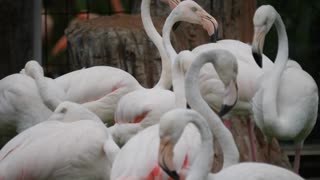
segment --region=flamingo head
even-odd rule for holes
[[[184,109],[176,109],[169,111],[162,116],[159,123],[159,133],[160,141],[158,157],[158,162],[160,167],[171,177],[175,180],[179,180],[180,178],[179,174],[177,173],[175,165],[173,160],[174,152],[174,147],[175,145],[178,141],[181,135],[182,134],[187,123],[186,121],[179,121],[179,119],[185,119],[183,120],[190,119],[188,116],[188,112],[192,110],[187,110],[183,108]]]
[[[80,120],[92,120],[98,122],[102,122],[99,117],[98,117],[93,113],[86,108],[79,104],[73,102],[65,101],[59,104],[53,113],[49,118],[51,120],[58,120],[64,122],[72,122]]]
[[[175,167],[173,161],[173,142],[172,144],[171,139],[169,136],[165,136],[163,137],[159,137],[161,138],[160,143],[158,157],[158,161],[160,166],[168,175],[176,180],[176,179],[180,179],[179,176],[179,175],[175,169]]]
[[[264,5],[259,7],[256,11],[254,15],[253,21],[254,27],[254,35],[252,45],[252,53],[255,60],[259,67],[262,67],[262,59],[263,49],[265,38],[266,35],[271,28],[276,19],[277,13],[273,7],[269,5]]]
[[[180,21],[185,21],[190,23],[202,25],[205,30],[207,31],[209,36],[215,35],[216,36],[215,34],[218,28],[218,24],[216,20],[209,14],[199,5],[195,2],[191,0],[186,0],[181,2],[173,9],[172,14],[174,14],[177,22]]]
[[[215,57],[216,61],[214,61],[214,65],[217,73],[220,79],[223,83],[225,88],[224,93],[223,99],[222,106],[220,110],[219,115],[221,117],[230,111],[235,105],[238,99],[238,89],[237,82],[238,68],[238,64],[235,56],[230,52],[226,50],[217,50],[209,52],[204,55],[208,56],[208,58],[216,56]]]

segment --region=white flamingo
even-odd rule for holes
[[[217,112],[220,110],[219,115],[222,116],[228,112],[233,108],[232,114],[251,115],[251,105],[250,101],[254,94],[258,77],[265,71],[271,68],[274,64],[265,56],[263,56],[263,61],[266,66],[262,70],[253,62],[253,58],[251,52],[251,46],[236,40],[222,40],[215,43],[200,45],[191,51],[196,54],[202,52],[214,49],[223,49],[228,50],[237,58],[238,66],[238,73],[237,84],[231,83],[226,89],[217,74],[216,69],[210,64],[204,66],[200,74],[200,87],[201,93],[207,103]],[[185,20],[182,18],[176,18],[169,24],[163,28],[163,43],[171,58],[174,58],[177,54],[172,45],[170,39],[170,32],[175,22]],[[218,28],[217,22],[213,19],[207,19],[203,16],[204,21],[203,26],[212,33]],[[250,120],[248,117],[248,126],[252,154],[252,158],[255,159],[255,149],[253,141],[253,128]],[[184,61],[183,64],[184,72],[186,72],[190,66],[193,60],[189,61]],[[239,90],[239,100],[236,96],[232,96],[237,89]],[[213,28],[207,25],[211,23],[215,25]]]
[[[261,163],[240,163],[221,170],[221,171],[215,174],[210,173],[212,168],[212,163],[214,159],[213,140],[212,133],[211,133],[206,120],[198,113],[192,110],[181,109],[177,109],[168,112],[161,117],[159,131],[160,142],[159,151],[159,164],[173,179],[178,180],[182,176],[178,174],[175,167],[176,165],[174,159],[180,152],[174,151],[176,144],[179,140],[180,136],[186,131],[185,127],[191,123],[195,125],[201,134],[201,144],[194,161],[189,170],[184,173],[185,179],[188,180],[232,180],[236,179],[241,180],[267,180],[271,179],[288,180],[304,180],[301,177],[286,169],[272,165]],[[217,121],[221,121],[218,117]]]
[[[0,80],[0,123],[2,143],[5,143],[9,139],[13,138],[16,134],[21,132],[26,129],[46,119],[51,115],[52,111],[46,107],[43,103],[39,94],[35,83],[32,78],[29,77],[22,74],[12,74]],[[60,96],[64,93],[58,88],[56,88],[55,82],[47,77],[46,80],[49,88],[55,92],[55,96]]]
[[[293,140],[296,146],[296,151],[294,163],[294,169],[297,174],[299,170],[300,154],[304,141],[311,131],[316,123],[318,104],[318,88],[315,82],[311,76],[300,68],[293,66],[287,66],[288,58],[288,40],[284,24],[280,16],[272,6],[266,5],[257,9],[253,19],[255,31],[252,48],[252,52],[258,65],[260,66],[264,65],[261,61],[261,56],[263,49],[265,36],[274,23],[277,30],[278,36],[278,50],[275,62],[274,67],[270,72],[266,72],[260,79],[259,87],[253,99],[253,109],[255,121],[257,125],[266,136],[268,141],[271,142],[273,137],[282,140]]]
[[[78,104],[70,102],[63,102],[57,108],[47,121],[38,124],[24,131],[11,140],[4,146],[0,152],[0,180],[13,179],[105,179],[109,179],[111,167],[119,148],[114,142],[109,134],[107,129],[100,119],[94,114]]]
[[[61,90],[63,94],[57,94],[54,89],[48,88],[47,78],[44,77],[42,67],[35,61],[30,61],[26,63],[24,71],[26,75],[31,76],[36,80],[39,87],[39,93],[44,93],[44,97],[48,99],[43,99],[45,104],[53,111],[62,101],[72,101],[81,104],[93,112],[103,121],[109,123],[113,123],[113,116],[116,105],[118,101],[124,94],[142,87],[132,75],[120,69],[107,66],[97,66],[72,72],[55,79],[55,88]],[[55,94],[54,96],[50,96],[50,94]],[[46,92],[40,92],[44,90]],[[55,96],[55,99],[51,98]]]
[[[168,177],[161,172],[157,164],[157,160],[159,143],[159,139],[158,135],[159,129],[159,125],[157,124],[143,130],[129,140],[122,148],[117,156],[111,172],[111,179],[117,179],[134,178],[138,179],[147,178],[152,178],[157,177],[161,179],[168,179]],[[193,66],[201,68],[204,63],[211,62],[222,71],[218,71],[220,76],[225,78],[224,79],[225,86],[231,81],[235,81],[237,71],[236,60],[224,50],[218,50],[210,52],[206,52],[199,55],[194,62]],[[183,170],[187,169],[190,164],[192,164],[200,143],[199,133],[193,125],[187,126],[186,130],[179,141],[174,151],[180,155],[175,157],[174,161],[177,166],[178,167]],[[224,168],[237,163],[239,159],[239,153],[230,132],[222,123],[220,120],[211,123],[211,127],[215,126],[221,130],[213,132],[217,138],[222,146],[224,154]],[[178,5],[181,7],[171,13],[182,11],[186,13],[194,7],[199,8],[199,11],[202,10],[194,1],[186,1]],[[174,90],[178,97],[177,102],[177,107],[182,108],[186,108],[186,102],[183,91],[180,91],[183,86],[175,86]],[[194,55],[188,51],[183,51],[177,56],[174,67],[179,67],[182,59],[192,56]],[[213,121],[211,112],[207,112],[208,121]],[[179,77],[178,78],[183,78],[182,70]],[[204,111],[211,111],[208,106]],[[175,75],[176,69],[173,69],[173,75]],[[185,82],[188,83],[198,83],[196,82]],[[211,58],[215,56],[215,60]],[[195,76],[196,80],[199,76]],[[179,87],[178,92],[176,87]]]
[[[127,141],[118,154],[112,168],[111,179],[143,179],[153,179],[155,178],[166,179],[170,178],[162,172],[157,164],[157,148],[159,145],[158,130],[158,124],[153,125],[143,129],[141,129],[141,125],[136,124],[132,124],[130,129],[132,129],[134,125],[138,125],[137,129],[140,128],[140,132],[133,131],[135,133],[128,132],[125,126],[121,125],[120,131],[125,131],[118,137],[123,144],[126,140]],[[175,161],[182,169],[186,169],[189,164],[191,163],[195,152],[198,147],[200,141],[199,134],[193,126],[187,127],[189,133],[185,133],[182,137],[176,148],[181,154]],[[173,105],[183,108],[186,108],[186,102],[184,94],[184,85],[180,86],[174,86],[175,97],[172,97],[173,101],[176,96],[177,103]],[[177,56],[174,67],[178,68],[180,60],[188,58],[192,55],[189,51],[183,51]],[[183,76],[173,76],[173,82],[184,82]],[[177,69],[173,68],[173,75],[178,73],[174,73]],[[130,138],[124,139],[130,134]],[[166,112],[162,112],[163,115]]]

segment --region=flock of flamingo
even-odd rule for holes
[[[263,5],[256,10],[253,20],[254,32],[252,46],[236,40],[222,40],[197,47],[191,51],[185,50],[177,53],[171,44],[170,33],[174,24],[181,21],[202,25],[209,35],[215,35],[218,25],[216,20],[194,1],[167,0],[172,10],[165,22],[161,36],[154,27],[150,14],[150,0],[142,0],[141,9],[141,16],[146,33],[158,48],[162,61],[162,71],[159,81],[154,87],[149,89],[142,87],[134,77],[121,69],[105,66],[98,66],[74,71],[54,79],[45,77],[42,67],[35,61],[29,61],[20,73],[7,76],[0,81],[0,127],[2,132],[12,130],[6,133],[10,139],[0,150],[0,180],[45,179],[94,179],[129,180],[176,179],[199,180],[204,179],[227,180],[231,179],[256,180],[279,179],[288,180],[303,179],[299,174],[300,154],[304,141],[316,123],[318,100],[318,88],[311,76],[300,68],[300,64],[288,59],[288,40],[284,24],[276,10],[271,5]],[[253,115],[254,124],[262,131],[269,143],[274,138],[281,140],[291,140],[297,145],[293,171],[261,162],[239,162],[239,150],[231,133],[220,118],[227,114]],[[263,54],[263,47],[266,35],[274,23],[277,30],[279,42],[277,55],[274,63]],[[219,141],[223,154],[223,167],[218,173],[211,173],[214,156],[215,141]],[[114,126],[107,125],[112,121],[116,122]],[[251,143],[253,154],[255,150],[254,143]]]

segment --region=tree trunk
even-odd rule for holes
[[[69,25],[65,32],[68,39],[68,52],[71,69],[74,70],[97,65],[107,65],[120,68],[130,73],[145,87],[152,87],[158,81],[161,70],[161,59],[156,47],[147,36],[142,25],[141,17],[134,15],[115,15],[100,17],[90,20],[84,21],[75,21]],[[172,40],[177,50],[186,49],[191,49],[198,45],[208,41],[208,36],[204,30],[198,26],[187,24],[182,24],[173,36]],[[154,23],[160,33],[164,22],[164,18],[153,18]]]
[[[113,16],[101,17],[87,21],[78,21],[74,22],[67,28],[66,33],[68,40],[69,55],[71,64],[73,70],[96,65],[108,65],[120,68],[134,75],[141,84],[146,87],[151,87],[157,82],[161,68],[161,64],[160,57],[156,48],[146,35],[143,28],[140,16],[118,15]],[[219,38],[237,39],[246,42],[251,42],[253,29],[252,24],[252,18],[256,5],[254,0],[248,0],[241,2],[230,0],[215,0],[209,1],[201,0],[197,2],[201,5],[215,17],[219,23]],[[204,30],[199,26],[186,23],[182,23],[173,34],[172,40],[175,45],[176,50],[191,49],[201,44],[207,43],[209,38]],[[255,134],[257,150],[257,160],[261,162],[269,162],[283,167],[290,168],[290,165],[287,156],[282,152],[278,143],[274,141],[271,147],[271,160],[268,159],[266,149],[267,144],[263,136],[259,130],[255,127]],[[233,117],[231,129],[239,149],[241,157],[241,161],[250,161],[251,158],[248,134],[246,121],[238,117]],[[169,11],[168,9],[162,10],[163,3],[158,2],[154,2],[151,8],[156,9],[153,13],[164,17]],[[222,161],[222,153],[216,145],[216,158],[214,172],[221,168]],[[161,30],[165,18],[153,18],[157,30]],[[134,1],[134,11],[138,12],[141,1]]]

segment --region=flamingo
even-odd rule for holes
[[[112,168],[111,179],[152,179],[157,178],[166,179],[170,178],[162,172],[157,164],[157,148],[159,144],[159,138],[157,137],[158,131],[158,124],[156,124],[142,129],[140,124],[130,124],[130,131],[136,125],[139,131],[134,131],[134,133],[128,132],[127,128],[128,126],[123,126],[126,124],[121,124],[117,133],[119,136],[117,140],[123,140],[119,141],[124,145],[117,156]],[[188,165],[193,158],[193,153],[198,147],[200,139],[198,133],[194,127],[191,126],[187,128],[190,132],[183,135],[181,142],[177,146],[177,151],[181,152],[181,156],[176,159],[176,163],[183,169],[186,169]],[[182,87],[174,86],[175,97],[172,97],[173,101],[176,98],[175,107],[186,108],[186,102],[183,91],[180,90],[185,86],[183,84]],[[180,59],[189,58],[189,51],[182,51],[177,57],[174,64],[178,68]],[[173,82],[183,82],[183,76],[174,76]],[[173,68],[173,75],[175,72],[180,70]],[[166,112],[162,112],[163,115]],[[136,154],[133,157],[132,154]],[[126,136],[130,135],[130,137]]]
[[[262,70],[253,62],[253,58],[251,54],[251,46],[236,40],[222,40],[215,43],[200,45],[191,51],[195,54],[213,49],[222,49],[229,50],[237,58],[239,74],[237,80],[237,87],[234,82],[225,88],[213,66],[209,64],[204,66],[200,75],[200,87],[201,93],[205,100],[210,106],[213,109],[218,112],[220,108],[219,116],[223,116],[233,108],[230,114],[245,115],[252,115],[250,101],[254,94],[255,90],[255,85],[257,82],[259,76],[265,71],[272,68],[273,64],[272,61],[263,55],[263,61],[266,65]],[[177,54],[172,45],[170,39],[170,31],[175,22],[183,20],[184,19],[177,19],[163,28],[163,43],[166,50],[173,59]],[[207,19],[204,15],[202,18],[206,19],[202,25],[207,29],[213,33],[218,29],[218,23],[213,19]],[[255,150],[253,138],[253,128],[251,125],[251,120],[248,119],[248,126],[252,159],[255,160]],[[193,62],[192,61],[184,61],[182,66],[185,73]],[[232,96],[237,88],[239,92],[239,97],[237,100],[237,96]],[[215,24],[214,27],[206,26],[211,23]]]
[[[253,106],[254,118],[257,125],[265,135],[269,144],[273,137],[282,140],[293,140],[296,146],[294,165],[294,172],[299,173],[300,156],[300,152],[303,146],[304,141],[313,128],[316,122],[319,98],[318,93],[318,88],[312,77],[306,72],[295,66],[288,66],[288,40],[284,24],[278,12],[271,5],[266,5],[258,8],[255,13],[253,20],[254,26],[254,37],[252,45],[252,53],[257,63],[260,67],[265,65],[261,61],[261,55],[263,51],[264,40],[266,35],[274,23],[277,30],[278,36],[278,50],[274,66],[272,70],[263,74],[259,81],[260,83],[252,100]]]
[[[0,179],[109,179],[109,175],[114,158],[119,150],[119,148],[112,139],[107,129],[100,119],[90,111],[78,104],[70,102],[63,102],[56,108],[55,112],[51,115],[47,121],[38,124],[24,131],[8,142],[0,151]]]
[[[130,139],[122,148],[117,156],[112,168],[111,179],[121,179],[132,178],[138,179],[149,178],[151,179],[157,177],[161,179],[167,179],[169,178],[160,171],[157,162],[159,142],[158,131],[159,133],[159,124],[154,125],[146,128]],[[224,78],[225,85],[229,84],[231,81],[235,81],[237,70],[236,65],[236,61],[229,53],[224,50],[217,50],[210,52],[205,52],[197,56],[192,66],[200,68],[204,63],[211,62],[218,68],[219,75]],[[175,164],[183,171],[188,169],[189,165],[193,163],[196,153],[199,149],[200,139],[199,133],[193,125],[187,127],[185,132],[182,136],[174,150],[179,154],[174,160]],[[221,121],[210,122],[210,123],[220,129],[219,131],[214,131],[215,136],[219,139],[223,148],[224,156],[224,168],[239,162],[239,154],[231,134],[222,123]],[[175,14],[182,11],[186,12],[191,11],[192,7],[196,7],[202,10],[199,5],[192,1],[186,1],[179,4],[177,8],[170,14]],[[184,92],[179,90],[185,85],[183,85],[178,88],[179,92],[176,92],[178,86],[174,86],[174,90],[178,98],[183,98],[176,101],[177,103],[177,108],[186,108],[186,102]],[[177,55],[174,67],[179,67],[184,58],[193,57],[193,54],[189,51],[183,51]],[[179,78],[184,77],[180,67],[180,72],[173,68],[173,74],[180,74],[180,76],[173,76]],[[212,121],[211,114],[207,112],[208,121]],[[196,82],[185,82],[188,83],[198,83]],[[192,85],[187,88],[193,88]],[[208,109],[203,110],[208,112]]]
[[[142,87],[132,75],[120,69],[107,66],[97,66],[85,69],[74,71],[54,80],[55,89],[53,89],[48,87],[47,78],[44,77],[42,66],[37,61],[32,60],[26,63],[24,71],[26,75],[32,77],[35,81],[39,88],[39,92],[45,105],[53,111],[62,102],[67,100],[81,104],[96,114],[100,119],[108,124],[113,122],[113,115],[115,107],[120,97],[129,92]],[[57,94],[56,89],[59,89],[61,93]],[[111,78],[104,78],[109,77]]]
[[[162,60],[162,72],[158,83],[151,89],[142,88],[127,94],[121,98],[117,106],[115,114],[115,121],[116,123],[110,130],[116,142],[123,144],[131,137],[141,130],[156,123],[162,114],[175,107],[175,97],[173,92],[168,90],[171,87],[172,83],[171,61],[167,55],[162,43],[162,38],[156,29],[152,21],[150,13],[150,8],[151,0],[142,0],[141,5],[141,18],[147,34],[157,47]],[[173,8],[176,2],[168,1],[169,5]]]
[[[215,174],[211,173],[212,163],[214,159],[213,140],[212,134],[206,121],[200,114],[193,110],[180,109],[176,109],[166,113],[161,117],[159,131],[160,142],[158,159],[160,167],[168,173],[173,179],[178,180],[182,176],[178,174],[175,167],[176,165],[174,160],[176,156],[180,155],[180,152],[173,151],[176,147],[177,142],[180,142],[180,136],[186,131],[189,124],[194,124],[200,132],[201,138],[201,144],[194,161],[190,168],[183,174],[186,180],[232,180],[236,179],[243,180],[267,180],[271,179],[292,180],[303,180],[303,178],[286,169],[272,165],[261,163],[249,162],[236,164],[226,168]],[[216,114],[217,121],[221,121]]]
[[[41,97],[39,95],[37,87],[33,79],[23,74],[16,73],[8,76],[0,80],[0,124],[1,132],[1,147],[10,139],[14,137],[17,134],[34,125],[47,119],[53,113],[47,106],[43,104]],[[56,86],[55,81],[49,78],[45,78],[48,88],[52,90],[57,97],[62,96],[64,92]]]

